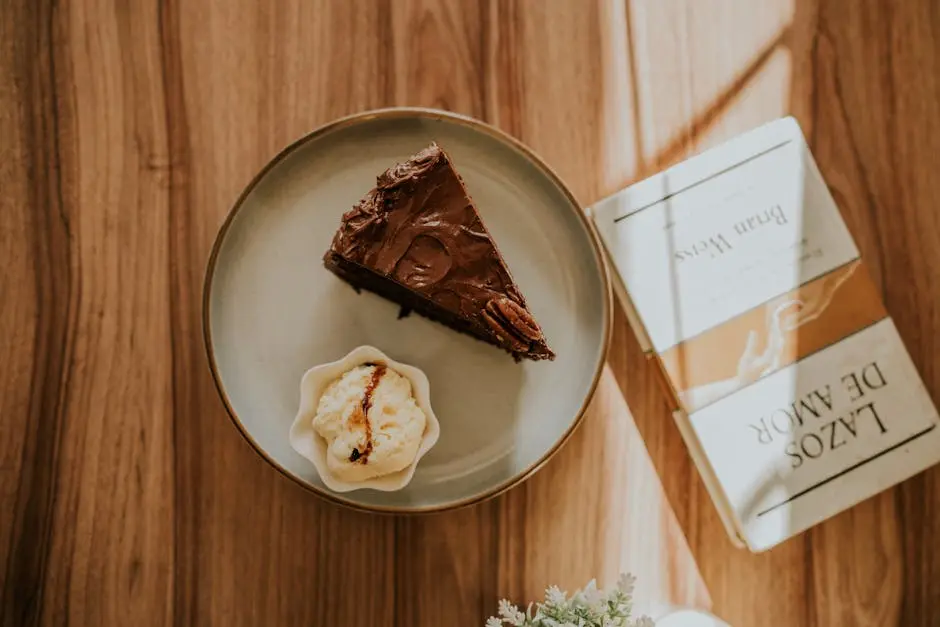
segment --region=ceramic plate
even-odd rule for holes
[[[221,395],[237,426],[259,453],[286,475],[330,499],[362,509],[398,512],[443,510],[475,502],[498,493],[528,477],[558,449],[579,422],[599,378],[610,334],[610,289],[597,238],[570,193],[547,167],[517,141],[478,121],[443,112],[415,109],[391,109],[355,115],[320,128],[283,151],[252,181],[221,228],[208,265],[204,298],[204,324],[209,361]],[[554,362],[515,362],[507,353],[414,314],[399,320],[399,306],[367,292],[359,294],[324,268],[321,260],[344,213],[372,187],[378,174],[426,146],[433,139],[449,153],[557,357]],[[421,368],[429,377],[431,400],[441,428],[438,444],[422,459],[410,484],[396,493],[363,489],[339,494],[326,489],[311,463],[292,449],[287,436],[299,406],[301,378],[310,367],[340,359],[358,345],[374,345],[395,360]]]

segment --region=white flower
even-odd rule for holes
[[[490,617],[487,621],[485,627],[503,627],[503,622],[499,618],[495,617]]]
[[[575,594],[572,600],[578,604],[583,605],[589,608],[595,609],[598,603],[602,601],[601,594],[598,590],[596,584],[596,580],[592,579],[583,589]]]
[[[584,594],[586,599],[588,600],[589,604],[594,604],[599,600],[601,596],[601,592],[597,586],[596,579],[592,579],[584,589]]]
[[[626,573],[620,576],[617,582],[617,588],[626,595],[632,595],[634,589],[636,578],[630,574]]]
[[[546,589],[545,594],[545,601],[547,605],[552,605],[559,606],[564,604],[567,600],[567,596],[565,592],[561,591],[558,587],[553,585]]]
[[[642,616],[637,619],[634,623],[634,627],[655,627],[654,623],[652,619],[646,616]]]
[[[523,627],[526,622],[526,617],[518,608],[507,600],[504,599],[499,602],[499,613],[504,621],[515,627]]]

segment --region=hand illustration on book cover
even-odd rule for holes
[[[815,352],[884,317],[885,313],[873,285],[864,272],[856,272],[860,262],[853,262],[808,283],[664,352],[661,357],[685,411],[693,412]],[[846,292],[837,300],[833,297],[847,283]],[[744,344],[740,351],[732,352],[729,348],[740,345]]]

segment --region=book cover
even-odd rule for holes
[[[591,212],[611,261],[618,292],[644,349],[656,359],[675,402],[676,420],[730,535],[754,551],[764,550],[936,463],[940,457],[940,432],[937,413],[794,119],[783,117],[692,158],[598,203]]]

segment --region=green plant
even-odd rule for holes
[[[498,615],[488,619],[485,627],[654,627],[653,620],[644,616],[632,618],[632,600],[635,578],[627,573],[619,578],[615,587],[605,590],[599,590],[594,579],[582,590],[576,592],[570,597],[556,586],[549,587],[545,593],[545,601],[529,605],[525,613],[507,600],[500,600]]]

